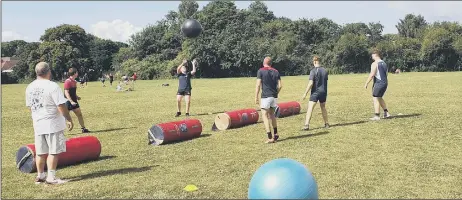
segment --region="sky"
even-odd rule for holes
[[[30,42],[37,42],[46,29],[62,24],[78,24],[88,32],[94,34],[99,37],[116,41],[126,42],[132,34],[137,32],[161,19],[171,10],[177,10],[180,1],[74,1],[70,2],[62,1],[2,1],[2,41],[8,41],[21,39]],[[302,18],[315,19],[326,17],[340,24],[359,22],[380,22],[385,26],[384,33],[397,33],[395,26],[407,13],[422,14],[428,22],[440,21],[457,21],[462,23],[462,1],[355,1],[264,1],[268,8],[277,16],[283,16],[295,20]],[[236,6],[240,9],[245,9],[253,2],[249,1],[235,1]],[[200,10],[210,1],[198,1]]]

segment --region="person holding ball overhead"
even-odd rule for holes
[[[187,118],[189,116],[190,104],[192,85],[191,87],[191,80],[192,76],[194,76],[196,72],[197,61],[195,58],[192,62],[192,70],[190,71],[189,72],[190,68],[188,65],[188,61],[185,59],[177,68],[177,73],[179,80],[179,85],[177,95],[177,112],[175,116],[176,117],[182,116],[181,115],[181,103],[183,96],[185,97],[186,107],[186,114]]]

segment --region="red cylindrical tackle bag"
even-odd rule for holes
[[[101,144],[97,137],[91,136],[85,136],[83,137],[79,137],[71,138],[66,141],[66,152],[59,154],[58,163],[58,168],[75,164],[80,163],[85,161],[96,160],[99,158],[101,151]],[[36,153],[35,148],[35,144],[30,144],[23,146],[17,151],[16,158],[16,164],[18,169],[23,172],[28,173],[36,172],[37,169],[35,159]]]
[[[254,124],[258,122],[259,118],[259,114],[257,110],[255,109],[242,109],[244,110],[239,110],[218,114],[215,119],[215,123],[214,125],[217,129],[222,130],[230,129],[233,128],[237,128],[251,124]]]
[[[202,125],[200,121],[196,119],[188,119],[186,120],[178,121],[158,124],[151,127],[148,131],[148,140],[149,140],[148,144],[153,145],[158,145],[165,144],[177,141],[181,141],[195,138],[200,136],[202,132]]]

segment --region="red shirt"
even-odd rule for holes
[[[76,80],[72,78],[69,78],[65,80],[64,85],[64,90],[68,90],[69,92],[70,98],[71,96],[72,101],[77,102],[77,97],[76,93],[77,87],[77,82]]]
[[[137,75],[135,74],[132,76],[134,81],[135,80],[137,79]]]

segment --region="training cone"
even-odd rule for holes
[[[194,185],[188,185],[183,189],[186,191],[190,192],[198,190],[198,188]]]

